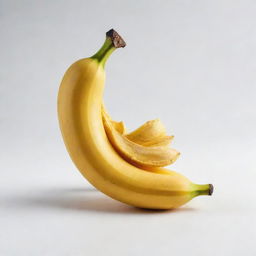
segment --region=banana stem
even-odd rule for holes
[[[103,65],[104,68],[106,62],[108,58],[115,49],[115,48],[112,43],[112,41],[108,38],[107,37],[103,45],[97,53],[90,58],[96,59],[99,63]]]
[[[116,48],[125,47],[126,45],[125,41],[122,38],[115,30],[111,29],[106,34],[106,39],[103,45],[96,54],[95,54],[90,58],[95,59],[104,67],[106,62],[108,58]]]

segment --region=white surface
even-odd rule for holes
[[[211,0],[188,1],[12,1],[2,0],[0,10],[1,55],[0,62],[1,96],[0,104],[1,146],[0,199],[0,256],[20,255],[33,256],[125,255],[160,255],[221,256],[255,255],[256,215],[255,169],[256,145],[255,85],[256,59],[256,1],[209,1]],[[214,183],[215,191],[212,197],[198,197],[179,210],[159,212],[138,210],[115,201],[96,191],[83,179],[70,160],[61,139],[56,116],[56,100],[59,83],[67,67],[77,59],[92,55],[103,43],[105,31],[113,27],[127,40],[127,47],[115,52],[107,64],[106,105],[114,118],[124,120],[129,128],[135,128],[148,119],[159,117],[166,125],[170,133],[175,135],[174,147],[182,151],[182,156],[171,168],[181,172],[197,183]]]

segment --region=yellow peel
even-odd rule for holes
[[[125,134],[126,133],[126,129],[125,125],[123,121],[118,122],[111,119],[110,115],[108,114],[105,108],[104,104],[102,104],[102,113],[104,113],[104,115],[109,121],[110,119],[110,121],[115,129],[117,131],[121,134]]]
[[[111,122],[117,132],[118,131],[121,135],[122,133],[122,135],[126,133],[126,129],[125,125],[123,121],[118,122],[111,120]]]
[[[147,147],[136,143],[130,140],[125,136],[119,133],[115,128],[111,120],[104,110],[102,112],[103,117],[103,121],[104,127],[110,142],[117,152],[127,161],[135,165],[150,167],[161,167],[169,165],[173,163],[177,159],[180,154],[179,152],[166,146],[155,146]]]
[[[110,121],[114,127],[116,131],[117,131],[121,134],[126,136],[129,140],[137,144],[142,145],[147,147],[162,146],[168,146],[171,142],[173,140],[174,136],[167,136],[165,128],[161,121],[158,119],[148,121],[132,132],[127,134],[126,133],[126,129],[125,125],[123,121],[119,122],[113,120],[107,112],[103,104],[102,106],[102,110],[104,114]]]
[[[142,145],[142,143],[138,143],[138,144],[148,147],[164,146],[168,146],[171,142],[173,140],[174,136],[162,136],[164,137],[160,137],[152,138],[152,139],[148,141],[143,143]],[[135,140],[134,142],[136,142]]]
[[[128,134],[126,134],[126,137],[130,140],[142,145],[148,142],[153,138],[166,136],[166,131],[164,126],[160,120],[158,119],[154,119],[156,120],[152,120],[148,121],[138,128],[132,132]]]
[[[156,146],[166,146],[170,144],[173,139],[173,136],[167,136],[165,128],[161,121],[158,119],[154,119],[156,120],[152,120],[148,121],[134,131],[128,134],[126,134],[126,136],[129,140],[141,145],[149,147]]]

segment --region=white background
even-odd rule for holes
[[[255,190],[256,126],[256,2],[247,0],[233,1],[222,0],[132,1],[88,1],[84,0],[62,1],[14,1],[0,0],[0,127],[0,158],[0,255],[53,256],[107,255],[114,256],[168,255],[213,256],[256,255],[255,237],[256,233],[256,194]],[[114,27],[127,42],[127,47],[116,51],[106,65],[107,79],[105,97],[106,105],[115,120],[124,120],[131,130],[147,120],[160,117],[170,133],[175,135],[173,146],[183,154],[171,168],[182,173],[197,183],[213,183],[216,188],[212,197],[198,197],[179,210],[159,212],[139,210],[113,200],[93,188],[82,177],[72,163],[64,147],[57,122],[56,101],[59,83],[67,67],[76,60],[94,54],[103,43],[106,31]]]

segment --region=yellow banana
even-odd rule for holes
[[[125,145],[124,141],[125,139],[133,143],[137,146],[142,146],[144,151],[146,147],[143,143],[152,141],[142,135],[136,136],[136,132],[125,135],[125,127],[123,123],[119,123],[112,121],[108,115],[104,115],[102,110],[103,94],[105,79],[104,65],[110,54],[117,48],[125,46],[125,42],[114,30],[110,30],[107,34],[106,40],[103,46],[95,55],[90,58],[81,59],[70,66],[64,76],[59,89],[58,100],[58,112],[59,122],[64,141],[68,151],[73,161],[84,177],[99,190],[113,198],[120,201],[137,207],[155,209],[169,209],[179,207],[198,195],[211,195],[214,187],[210,184],[202,185],[193,184],[190,180],[178,173],[154,166],[146,165],[145,169],[138,168],[129,159],[134,152],[129,153],[127,159],[120,152],[120,147]],[[160,128],[151,128],[147,132],[153,129],[152,133],[154,138],[159,138],[166,137],[165,131],[158,136]],[[113,133],[121,143],[116,147],[112,137]],[[136,156],[141,158],[145,151],[142,155],[138,151]],[[148,147],[154,150],[158,146]],[[134,149],[134,144],[128,150]],[[156,151],[154,157],[158,154]],[[146,159],[148,162],[148,154]]]

